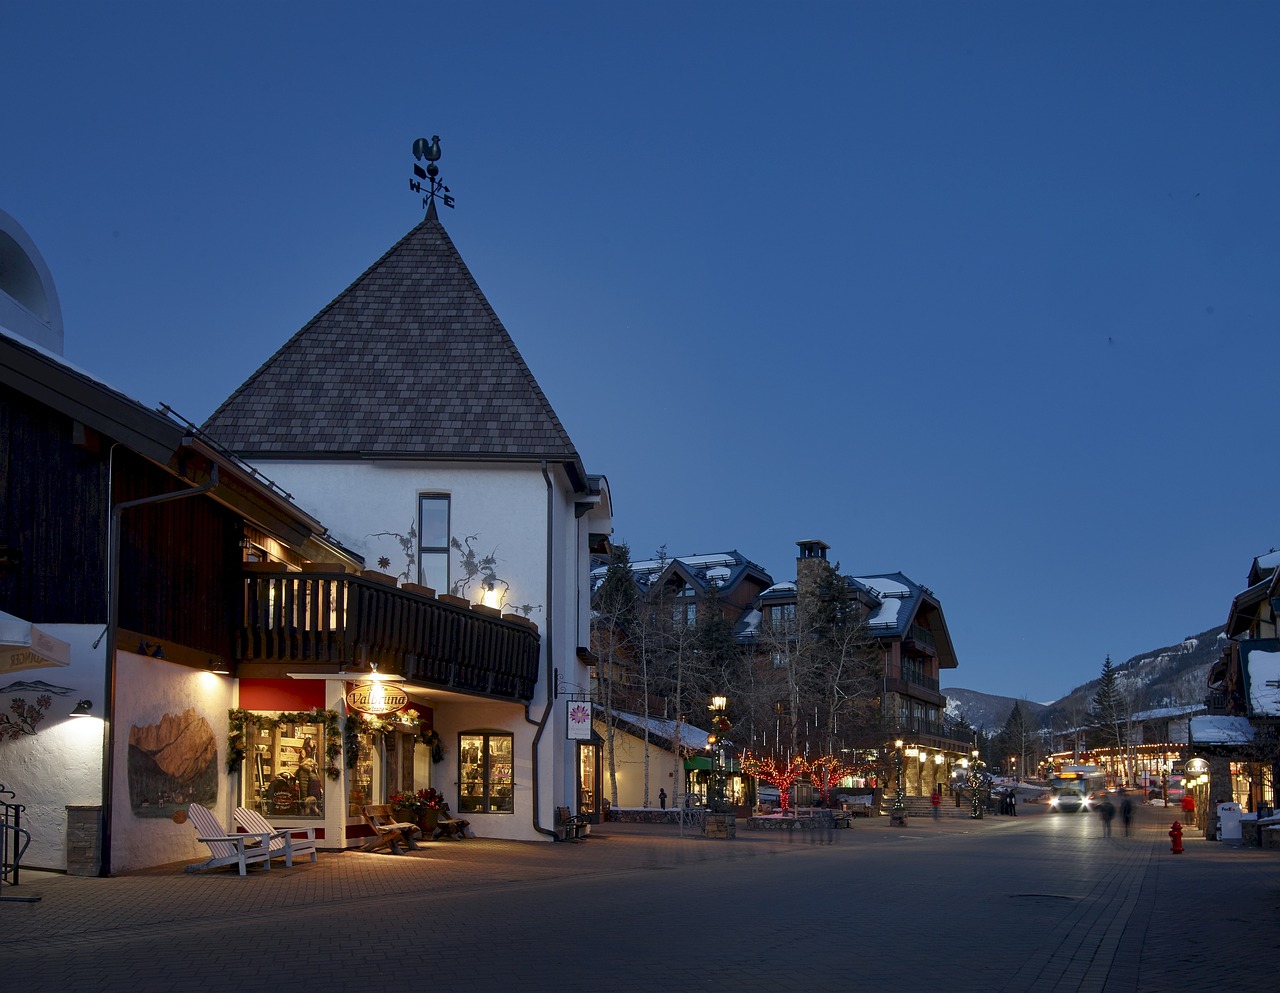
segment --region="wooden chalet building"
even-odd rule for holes
[[[903,740],[904,786],[906,794],[927,796],[936,784],[947,790],[955,769],[968,758],[974,742],[946,714],[946,699],[940,688],[940,670],[959,665],[939,600],[932,591],[900,573],[844,576],[849,594],[864,610],[866,633],[880,655],[881,683],[878,704],[881,759],[889,757],[897,740]],[[803,598],[814,588],[821,570],[829,569],[827,543],[815,539],[798,541],[797,581],[780,583],[762,593],[757,602],[760,629],[784,627],[803,611]]]
[[[190,827],[175,825],[170,816],[194,799],[229,812],[233,781],[226,773],[230,708],[237,702],[231,671],[251,628],[242,563],[245,543],[253,540],[299,562],[317,558],[355,568],[359,561],[326,538],[322,525],[239,461],[203,441],[184,422],[145,407],[62,359],[63,332],[54,283],[35,246],[9,215],[0,213],[0,254],[0,351],[0,711],[0,779],[25,809],[22,827],[32,835],[25,864],[93,875],[196,857],[202,852]]]
[[[1197,789],[1198,827],[1212,838],[1215,829],[1214,818],[1205,815],[1213,803],[1225,800],[1237,802],[1246,812],[1273,811],[1280,799],[1277,783],[1280,773],[1280,552],[1273,551],[1254,559],[1248,572],[1246,588],[1232,599],[1224,632],[1229,640],[1208,674],[1207,715],[1190,718],[1190,748],[1192,755],[1208,759],[1208,781]]]

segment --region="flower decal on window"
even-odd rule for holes
[[[589,713],[587,708],[580,704],[569,709],[569,720],[576,724],[582,724],[589,720]]]

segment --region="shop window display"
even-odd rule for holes
[[[459,749],[459,808],[461,812],[498,813],[510,813],[514,812],[513,735],[495,732],[476,732],[460,734]]]
[[[324,817],[325,776],[320,764],[324,749],[324,726],[320,724],[279,722],[255,724],[250,717],[249,735],[252,745],[249,787],[252,805],[267,817]]]
[[[377,771],[377,751],[374,734],[367,732],[361,732],[356,735],[356,760],[351,772],[351,789],[348,814],[353,817],[361,817],[361,806],[375,802],[373,789]]]

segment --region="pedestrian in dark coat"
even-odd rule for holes
[[[1106,838],[1111,836],[1111,823],[1115,813],[1115,808],[1108,798],[1104,798],[1101,802],[1098,809],[1103,823],[1103,834]]]

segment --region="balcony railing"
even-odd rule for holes
[[[909,626],[905,640],[909,643],[913,642],[933,655],[937,652],[935,640],[931,632],[914,623]]]
[[[533,628],[517,621],[487,616],[462,607],[358,577],[337,573],[245,573],[245,610],[238,655],[242,661],[363,664],[375,662],[384,673],[403,674],[407,679],[467,692],[526,701],[532,698],[538,670],[539,636]]]

